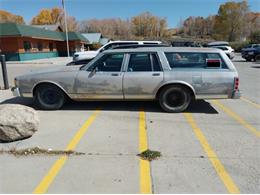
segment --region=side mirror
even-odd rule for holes
[[[221,68],[221,60],[219,59],[206,59],[206,62],[207,68]]]

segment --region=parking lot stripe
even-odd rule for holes
[[[152,192],[151,178],[150,167],[150,163],[149,161],[140,159],[139,161],[140,167],[140,192],[144,194],[151,194]],[[140,111],[139,116],[139,151],[140,153],[148,149],[148,145],[146,127],[146,122],[145,113],[144,111]]]
[[[260,131],[259,131],[247,122],[237,114],[232,111],[217,100],[212,100],[212,103],[216,105],[220,108],[227,114],[232,118],[235,120],[250,131],[251,132],[259,138],[260,136]]]
[[[36,194],[42,194],[46,192],[53,181],[65,163],[68,159],[68,156],[65,156],[65,155],[61,157],[56,161],[48,172],[35,189],[33,193]],[[93,122],[96,118],[98,114],[101,111],[97,110],[88,118],[88,119],[83,125],[77,132],[68,145],[67,144],[66,150],[74,150],[81,139],[87,131],[89,127]]]
[[[256,107],[260,109],[260,105],[254,102],[253,102],[250,100],[244,97],[240,97],[240,99]]]
[[[240,193],[239,189],[238,188],[234,182],[231,177],[226,170],[224,166],[218,158],[216,154],[209,144],[206,138],[203,133],[197,125],[191,113],[184,113],[186,119],[192,128],[197,138],[202,146],[208,157],[211,163],[215,169],[217,173],[226,187],[229,193],[236,193],[236,194]]]

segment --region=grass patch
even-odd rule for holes
[[[0,154],[8,154],[16,156],[23,156],[40,155],[84,155],[85,153],[73,151],[71,150],[58,150],[48,149],[44,149],[37,147],[32,147],[34,148],[19,149],[13,148],[9,150],[0,150]]]
[[[137,155],[137,157],[138,155],[141,159],[150,161],[158,159],[160,156],[161,158],[161,152],[157,151],[153,151],[148,149],[147,150]]]

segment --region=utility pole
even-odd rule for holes
[[[70,56],[69,47],[68,35],[67,22],[67,16],[65,6],[65,0],[62,0],[62,4],[64,13],[65,30],[66,38],[67,52],[67,57],[69,57]]]

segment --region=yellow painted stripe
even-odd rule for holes
[[[215,169],[217,173],[226,187],[229,193],[233,193],[237,194],[240,193],[240,192],[238,188],[230,176],[221,162],[218,158],[216,154],[209,144],[206,138],[200,129],[197,125],[195,121],[190,113],[186,113],[184,114],[188,122],[191,126],[197,138],[202,146],[208,157],[211,163]]]
[[[227,114],[239,123],[246,128],[251,132],[258,137],[260,137],[260,131],[259,131],[251,125],[238,115],[225,106],[217,100],[212,100],[212,103],[216,105],[220,108]]]
[[[144,111],[140,111],[139,116],[139,151],[142,152],[148,149],[147,137],[146,130],[146,120]]]
[[[240,97],[240,99],[256,107],[260,109],[260,104],[258,104],[244,97]]]
[[[46,193],[49,187],[61,169],[67,160],[69,158],[65,155],[61,157],[56,161],[48,172],[35,189],[33,193],[36,194],[41,194]],[[88,119],[83,125],[77,132],[68,145],[67,144],[66,150],[74,150],[79,142],[86,132],[97,116],[99,112],[99,110],[96,110]]]
[[[145,160],[140,159],[139,161],[140,167],[140,193],[145,194],[151,194],[152,192],[151,178],[150,171],[150,162]],[[144,111],[140,111],[139,116],[139,149],[140,153],[148,149],[147,137],[146,128],[146,122],[145,115]]]

